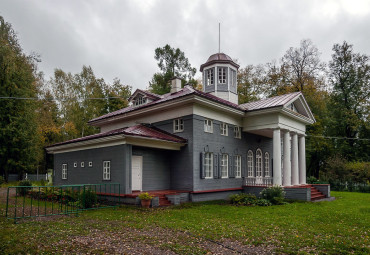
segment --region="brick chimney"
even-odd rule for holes
[[[175,78],[172,78],[171,83],[171,93],[173,93],[177,92],[181,90],[181,79],[177,77],[173,77]]]

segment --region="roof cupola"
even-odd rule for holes
[[[202,72],[203,82],[203,92],[210,93],[225,100],[229,101],[235,104],[238,104],[237,87],[237,73],[239,65],[234,62],[229,56],[223,53],[217,53],[210,56],[206,62],[200,66],[200,71]]]

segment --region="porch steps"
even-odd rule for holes
[[[318,190],[314,187],[310,185],[311,191],[311,201],[313,201],[323,199],[325,198],[325,195]]]

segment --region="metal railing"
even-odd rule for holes
[[[245,180],[245,186],[272,186],[273,184],[273,178],[271,177],[246,177]]]
[[[110,183],[108,184],[90,184],[72,185],[50,186],[16,186],[8,187],[7,191],[6,212],[6,219],[13,219],[15,223],[21,219],[48,216],[77,214],[85,210],[96,209],[100,209],[110,207],[117,207],[120,203],[121,194],[120,193],[120,183]]]

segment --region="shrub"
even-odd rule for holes
[[[82,207],[86,209],[87,208],[93,208],[97,203],[97,195],[94,191],[87,189],[85,191],[81,193],[80,198],[81,203]]]
[[[272,205],[268,200],[259,198],[252,194],[248,194],[240,193],[242,194],[238,194],[232,195],[230,197],[230,202],[235,205],[252,206],[270,206]]]
[[[285,192],[284,192],[282,187],[277,186],[273,186],[273,187],[266,188],[262,190],[260,194],[261,194],[262,198],[263,198],[269,201],[273,204],[276,205],[283,204],[284,202],[284,200]]]
[[[142,192],[144,193],[140,193],[138,197],[141,199],[139,200],[150,200],[154,197],[152,196],[147,192]]]
[[[2,185],[5,181],[4,177],[2,176],[0,176],[0,185]]]
[[[32,189],[32,183],[28,180],[24,180],[19,182],[18,186],[30,186],[28,187],[21,187],[17,188],[17,193],[21,195],[21,196],[25,196],[28,192],[29,191]]]

